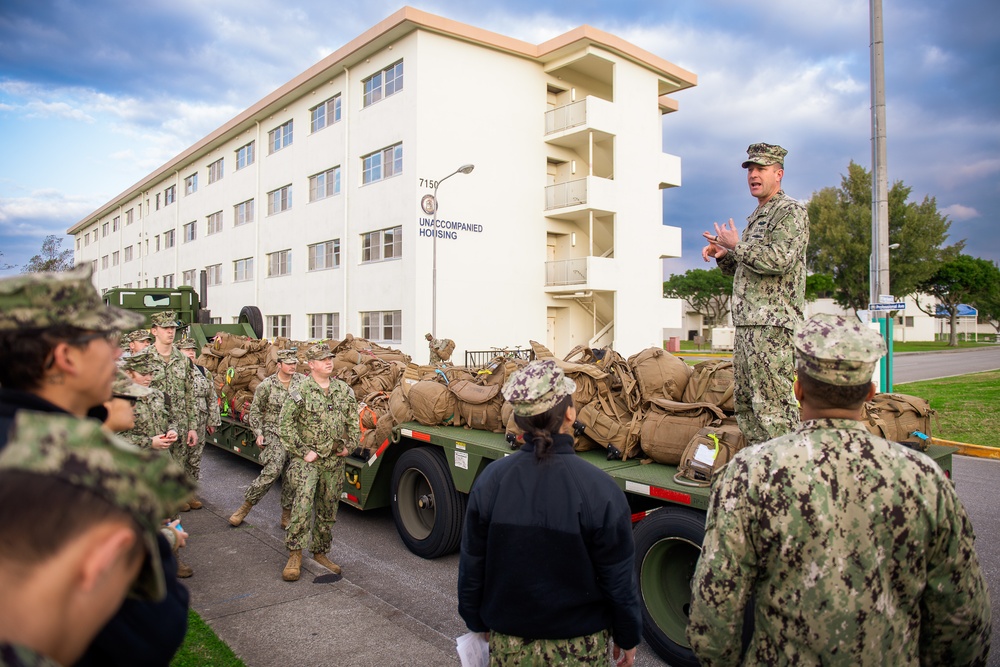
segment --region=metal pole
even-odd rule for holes
[[[881,0],[870,0],[871,56],[871,89],[873,189],[872,208],[872,254],[870,284],[870,303],[879,303],[879,295],[890,295],[889,270],[888,202],[887,195],[888,186],[886,140],[883,17]],[[887,354],[883,365],[882,386],[884,391],[891,391],[891,354]],[[887,327],[885,322],[880,322],[880,329],[886,336],[891,337],[891,328]],[[877,311],[879,320],[884,319],[883,311]],[[891,345],[891,338],[887,338],[887,345]]]
[[[437,330],[436,326],[437,320],[437,251],[436,251],[438,231],[436,226],[438,206],[436,194],[441,183],[457,173],[470,174],[473,170],[475,165],[467,164],[460,167],[453,172],[436,182],[433,191],[433,196],[432,237],[432,323],[431,332],[434,337],[437,337]]]

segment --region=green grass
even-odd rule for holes
[[[214,632],[208,624],[194,611],[190,609],[188,617],[188,629],[184,642],[171,662],[171,667],[201,667],[208,665],[215,667],[245,667],[244,663],[233,652]]]
[[[980,342],[966,342],[960,341],[957,348],[949,347],[946,341],[933,341],[903,342],[896,340],[893,341],[893,349],[894,353],[909,352],[942,351],[952,349],[965,349],[979,347],[994,347],[996,343],[982,341],[982,336]]]
[[[1000,447],[1000,413],[997,409],[1000,404],[1000,371],[989,371],[950,378],[901,384],[895,384],[893,392],[912,395],[927,399],[937,414],[932,420],[932,435],[944,439],[978,445]]]

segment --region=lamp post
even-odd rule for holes
[[[435,183],[433,190],[432,245],[432,333],[435,338],[437,335],[437,330],[436,326],[437,318],[437,251],[436,251],[438,232],[436,225],[438,208],[437,197],[436,198],[438,188],[444,181],[458,173],[467,174],[471,173],[474,168],[474,164],[465,164]]]

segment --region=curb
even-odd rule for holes
[[[933,444],[958,447],[958,454],[972,457],[983,458],[1000,459],[1000,448],[996,447],[983,446],[953,441],[932,437]]]

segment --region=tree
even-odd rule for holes
[[[47,235],[43,242],[40,254],[33,255],[22,270],[22,273],[64,271],[73,268],[73,250],[61,250],[63,238],[56,235]]]
[[[0,270],[5,270],[9,269],[14,268],[15,265],[10,265],[3,261],[3,253],[4,252],[0,251]]]
[[[805,295],[805,300],[811,302],[821,298],[831,298],[835,292],[836,288],[833,277],[829,274],[816,273],[806,276]]]
[[[950,327],[949,346],[957,346],[957,328],[958,306],[962,304],[976,305],[980,300],[987,301],[1000,285],[1000,271],[995,264],[987,260],[960,254],[957,257],[940,265],[935,273],[917,287],[920,293],[931,295],[938,300],[950,319]],[[926,308],[917,297],[917,305],[925,313],[936,314],[929,309],[935,305],[930,303]]]
[[[997,334],[1000,335],[1000,269],[997,269],[994,279],[996,283],[984,289],[982,294],[978,296],[976,305],[979,311],[979,320],[988,323],[993,326]]]
[[[716,268],[710,270],[692,269],[683,274],[675,274],[663,283],[663,296],[684,299],[694,311],[704,317],[706,327],[724,323],[729,313],[733,286],[733,277],[724,275],[720,269]]]
[[[851,310],[865,310],[870,300],[871,224],[872,189],[870,173],[852,160],[839,188],[828,187],[814,193],[808,205],[810,224],[810,239],[807,251],[807,266],[812,272],[832,275],[835,286],[834,299],[842,306]],[[912,294],[920,284],[934,274],[941,262],[952,258],[964,249],[964,241],[943,248],[951,222],[937,211],[935,198],[927,197],[920,203],[907,201],[912,189],[897,180],[888,193],[890,243],[900,244],[890,255],[890,287],[894,295],[903,296]]]

